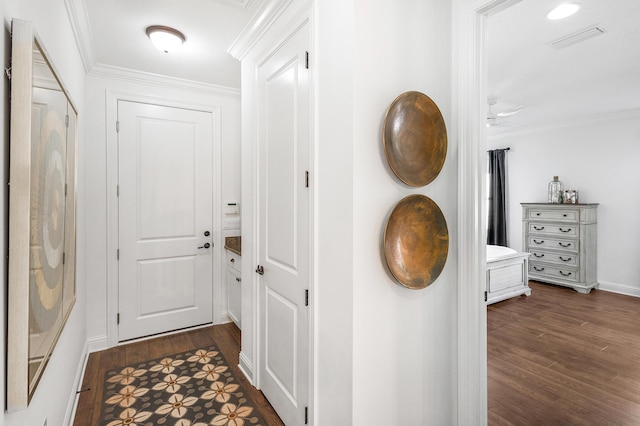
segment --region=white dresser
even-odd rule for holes
[[[523,250],[531,254],[529,261],[529,279],[571,287],[581,293],[587,293],[597,285],[597,204],[568,204],[522,203],[523,213]]]

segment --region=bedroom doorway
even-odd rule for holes
[[[486,230],[484,226],[486,183],[486,86],[486,67],[484,46],[488,16],[518,2],[513,0],[478,0],[471,2],[460,2],[455,21],[457,48],[456,62],[459,69],[456,92],[459,144],[459,231],[460,235],[459,266],[458,318],[459,330],[457,342],[459,351],[458,370],[458,423],[463,424],[474,424],[480,419],[487,419],[487,311],[484,293],[486,286]]]

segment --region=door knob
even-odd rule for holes
[[[198,247],[198,249],[207,249],[211,247],[210,243],[206,242],[208,243],[206,243],[202,246]]]
[[[264,275],[264,270],[263,266],[259,265],[258,265],[256,269],[256,273],[258,273],[260,275]]]
[[[204,236],[206,237],[210,236],[210,231],[206,230],[208,231],[204,231]]]

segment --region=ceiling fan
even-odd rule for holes
[[[513,107],[504,110],[497,113],[493,111],[493,106],[497,104],[497,98],[493,97],[489,97],[487,101],[488,102],[487,121],[487,127],[503,126],[508,127],[521,127],[525,126],[522,124],[506,120],[503,118],[514,115],[526,107],[523,105],[517,105]]]

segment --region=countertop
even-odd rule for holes
[[[225,241],[224,248],[238,255],[239,256],[241,256],[241,236],[233,236],[229,237],[225,237]]]

